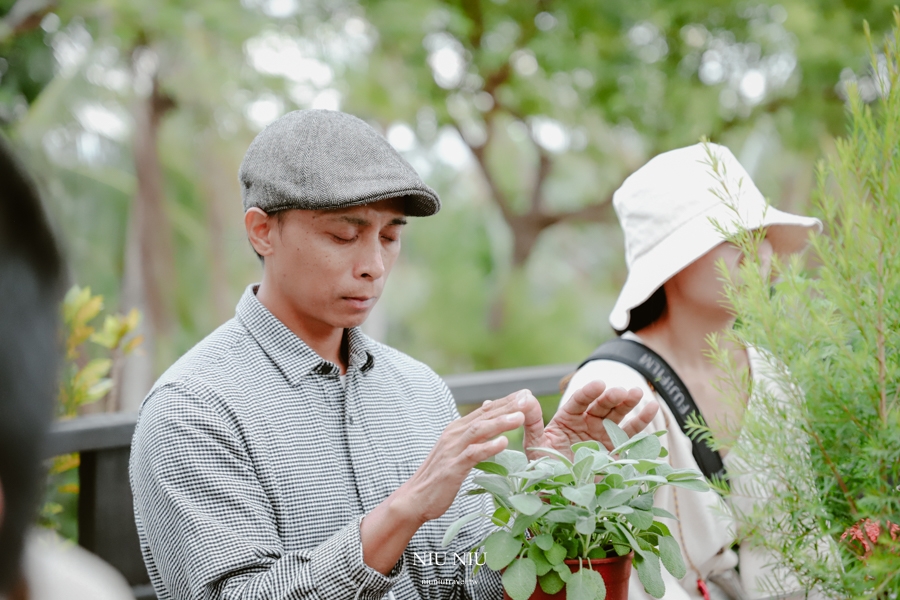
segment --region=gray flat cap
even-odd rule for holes
[[[270,212],[286,209],[333,209],[361,205],[386,199],[402,197],[406,199],[406,214],[412,216],[429,216],[439,211],[440,203],[438,195],[422,181],[416,172],[389,143],[368,124],[356,117],[342,112],[322,110],[303,110],[291,112],[274,121],[256,136],[246,153],[239,170],[244,210],[254,207]]]

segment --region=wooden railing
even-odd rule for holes
[[[94,553],[120,571],[131,585],[137,600],[156,600],[140,553],[137,533],[134,521],[128,470],[131,440],[136,421],[136,413],[117,413],[81,417],[56,423],[51,432],[48,447],[48,457],[75,452],[80,453],[80,491],[78,509],[78,526],[79,544]],[[528,388],[537,396],[556,394],[560,378],[573,370],[575,365],[565,364],[509,369],[448,376],[445,380],[460,407],[504,396],[516,390]]]

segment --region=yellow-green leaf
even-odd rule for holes
[[[90,361],[83,369],[81,369],[75,377],[75,385],[89,388],[96,384],[100,379],[108,375],[112,365],[112,360],[99,358]]]
[[[108,378],[101,380],[94,385],[90,387],[86,394],[86,398],[83,403],[85,404],[94,402],[100,399],[110,392],[113,387],[113,380]]]

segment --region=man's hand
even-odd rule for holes
[[[571,456],[571,445],[581,441],[596,440],[610,450],[614,447],[603,425],[603,420],[608,418],[619,425],[641,401],[642,392],[639,388],[625,389],[616,387],[608,389],[602,381],[597,380],[589,383],[575,392],[559,410],[548,425],[544,427],[539,405],[535,398],[533,404],[529,402],[525,411],[524,446],[529,456],[533,457],[528,448],[537,447],[549,447]],[[659,407],[655,401],[651,401],[625,422],[623,428],[629,437],[644,429],[654,417]],[[536,411],[532,405],[538,405]]]
[[[444,514],[457,495],[464,480],[474,465],[495,455],[507,447],[508,439],[500,434],[517,428],[525,423],[524,412],[533,398],[529,392],[520,391],[502,399],[484,403],[481,407],[453,422],[444,430],[437,443],[415,474],[400,489],[408,492],[411,498],[415,498],[415,510],[420,516],[422,522],[437,518]]]
[[[442,516],[456,498],[462,484],[474,465],[495,455],[507,447],[508,439],[500,434],[523,425],[525,421],[524,411],[537,402],[528,391],[521,391],[496,401],[487,402],[471,413],[453,422],[446,428],[425,460],[413,476],[363,519],[360,531],[364,562],[371,567],[385,574],[391,570],[414,534],[425,522]]]

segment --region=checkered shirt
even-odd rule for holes
[[[189,351],[159,379],[143,403],[133,439],[130,472],[136,519],[143,556],[159,600],[242,599],[411,599],[500,598],[500,576],[485,567],[473,578],[473,567],[458,558],[485,536],[491,526],[483,519],[469,524],[449,548],[439,546],[449,524],[468,512],[489,510],[485,495],[460,495],[443,517],[425,524],[414,536],[402,558],[386,577],[363,563],[359,524],[362,518],[413,474],[433,447],[442,431],[458,414],[450,390],[432,370],[400,352],[367,338],[359,329],[348,329],[349,365],[343,387],[337,366],[321,358],[261,305],[250,286],[238,304],[235,316]],[[462,491],[473,486],[469,478]]]

